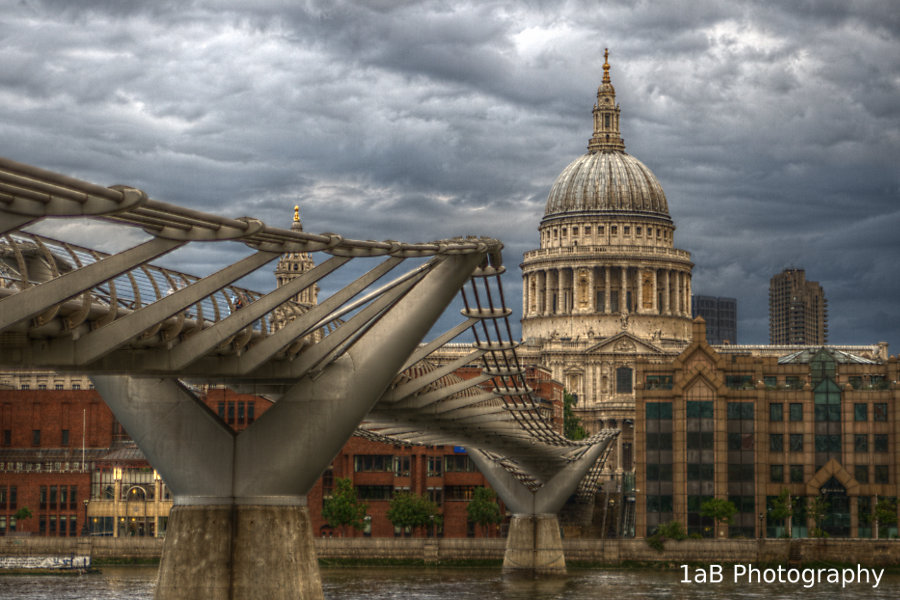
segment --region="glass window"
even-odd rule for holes
[[[623,366],[616,369],[616,392],[622,394],[628,394],[632,393],[632,369],[628,367]]]
[[[39,430],[33,430],[32,434],[32,445],[35,446],[40,446],[41,440],[41,431]]]
[[[783,441],[783,434],[770,434],[770,452],[782,452],[784,448]]]
[[[875,421],[887,421],[887,403],[873,403],[873,415]]]
[[[791,452],[803,452],[803,434],[790,434],[789,439],[789,447]]]
[[[771,464],[770,467],[770,481],[774,483],[782,483],[784,480],[784,466],[781,464]]]
[[[789,408],[789,417],[790,421],[803,421],[803,407],[802,403],[790,403]]]
[[[790,465],[789,471],[790,481],[792,483],[804,483],[804,468],[802,464],[800,465]]]
[[[874,465],[874,483],[879,484],[885,484],[889,483],[889,465]]]
[[[777,387],[777,378],[774,376],[764,376],[764,385],[769,389],[773,389]]]
[[[770,415],[770,421],[777,422],[783,421],[783,403],[769,403]]]
[[[867,421],[867,404],[863,403],[855,403],[854,406],[854,421]]]
[[[727,405],[727,418],[731,420],[739,419],[740,420],[753,420],[753,410],[754,406],[752,402],[729,402]]]
[[[788,389],[801,389],[800,378],[797,376],[785,376],[785,387]]]
[[[854,434],[854,451],[862,453],[868,452],[868,438],[867,434]]]
[[[857,482],[862,483],[869,483],[869,470],[868,465],[855,465],[854,472],[854,476]]]
[[[830,379],[826,379],[819,383],[816,387],[814,395],[815,399],[815,421],[840,422],[840,409],[841,395],[840,390],[836,384]]]
[[[70,433],[68,429],[64,429],[62,430],[61,439],[61,445],[64,447],[69,446],[70,441],[69,438],[69,433]]]
[[[725,380],[726,386],[731,389],[753,389],[752,375],[746,374],[737,374],[735,375],[726,375]]]
[[[874,434],[874,452],[888,452],[888,434]]]
[[[672,419],[672,406],[671,402],[647,402],[645,407],[646,411],[646,419]]]
[[[815,437],[815,448],[816,452],[836,453],[840,453],[840,434],[817,434]]]

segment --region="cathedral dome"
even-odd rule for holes
[[[598,151],[584,155],[570,163],[557,178],[551,189],[546,206],[545,217],[569,215],[573,213],[612,213],[648,214],[670,219],[665,194],[653,172],[639,160],[621,151]]]
[[[620,108],[616,103],[615,90],[609,77],[608,50],[605,55],[603,82],[597,90],[597,101],[593,108],[593,135],[588,144],[588,152],[568,165],[555,181],[547,201],[544,220],[573,216],[620,217],[650,217],[671,222],[664,192],[651,170],[640,161],[626,153],[619,127]]]

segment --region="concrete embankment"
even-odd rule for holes
[[[562,540],[567,564],[617,565],[641,563],[741,563],[745,562],[778,564],[815,563],[857,563],[872,566],[900,566],[900,540],[832,539],[785,540],[781,539],[750,540],[744,539],[667,541],[662,552],[653,549],[643,539],[625,540],[580,539]],[[319,559],[343,562],[392,562],[413,563],[421,561],[427,564],[478,562],[499,564],[503,561],[506,539],[475,539],[316,538],[315,543]],[[0,556],[67,556],[88,554],[95,563],[153,561],[161,556],[163,540],[150,538],[72,538],[0,537]]]

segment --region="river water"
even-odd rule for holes
[[[427,600],[569,600],[573,598],[658,599],[721,599],[832,598],[838,595],[843,599],[894,599],[900,597],[900,575],[884,575],[876,588],[870,583],[851,583],[842,589],[841,583],[820,582],[807,587],[802,583],[750,583],[733,581],[733,568],[725,566],[721,583],[683,583],[684,571],[677,566],[649,570],[573,569],[567,577],[535,580],[503,577],[498,569],[406,568],[401,567],[322,569],[324,596],[330,600],[383,600],[392,599]],[[104,567],[101,573],[88,575],[0,575],[0,599],[5,600],[151,600],[156,567]],[[692,569],[691,580],[697,579]]]

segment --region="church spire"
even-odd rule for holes
[[[605,48],[603,69],[604,73],[602,83],[598,88],[597,101],[593,109],[593,121],[594,127],[593,136],[588,143],[588,151],[593,154],[599,151],[617,151],[624,152],[625,146],[619,131],[619,118],[620,110],[615,100],[615,90],[611,82],[609,72],[610,66],[608,62],[609,51]]]

